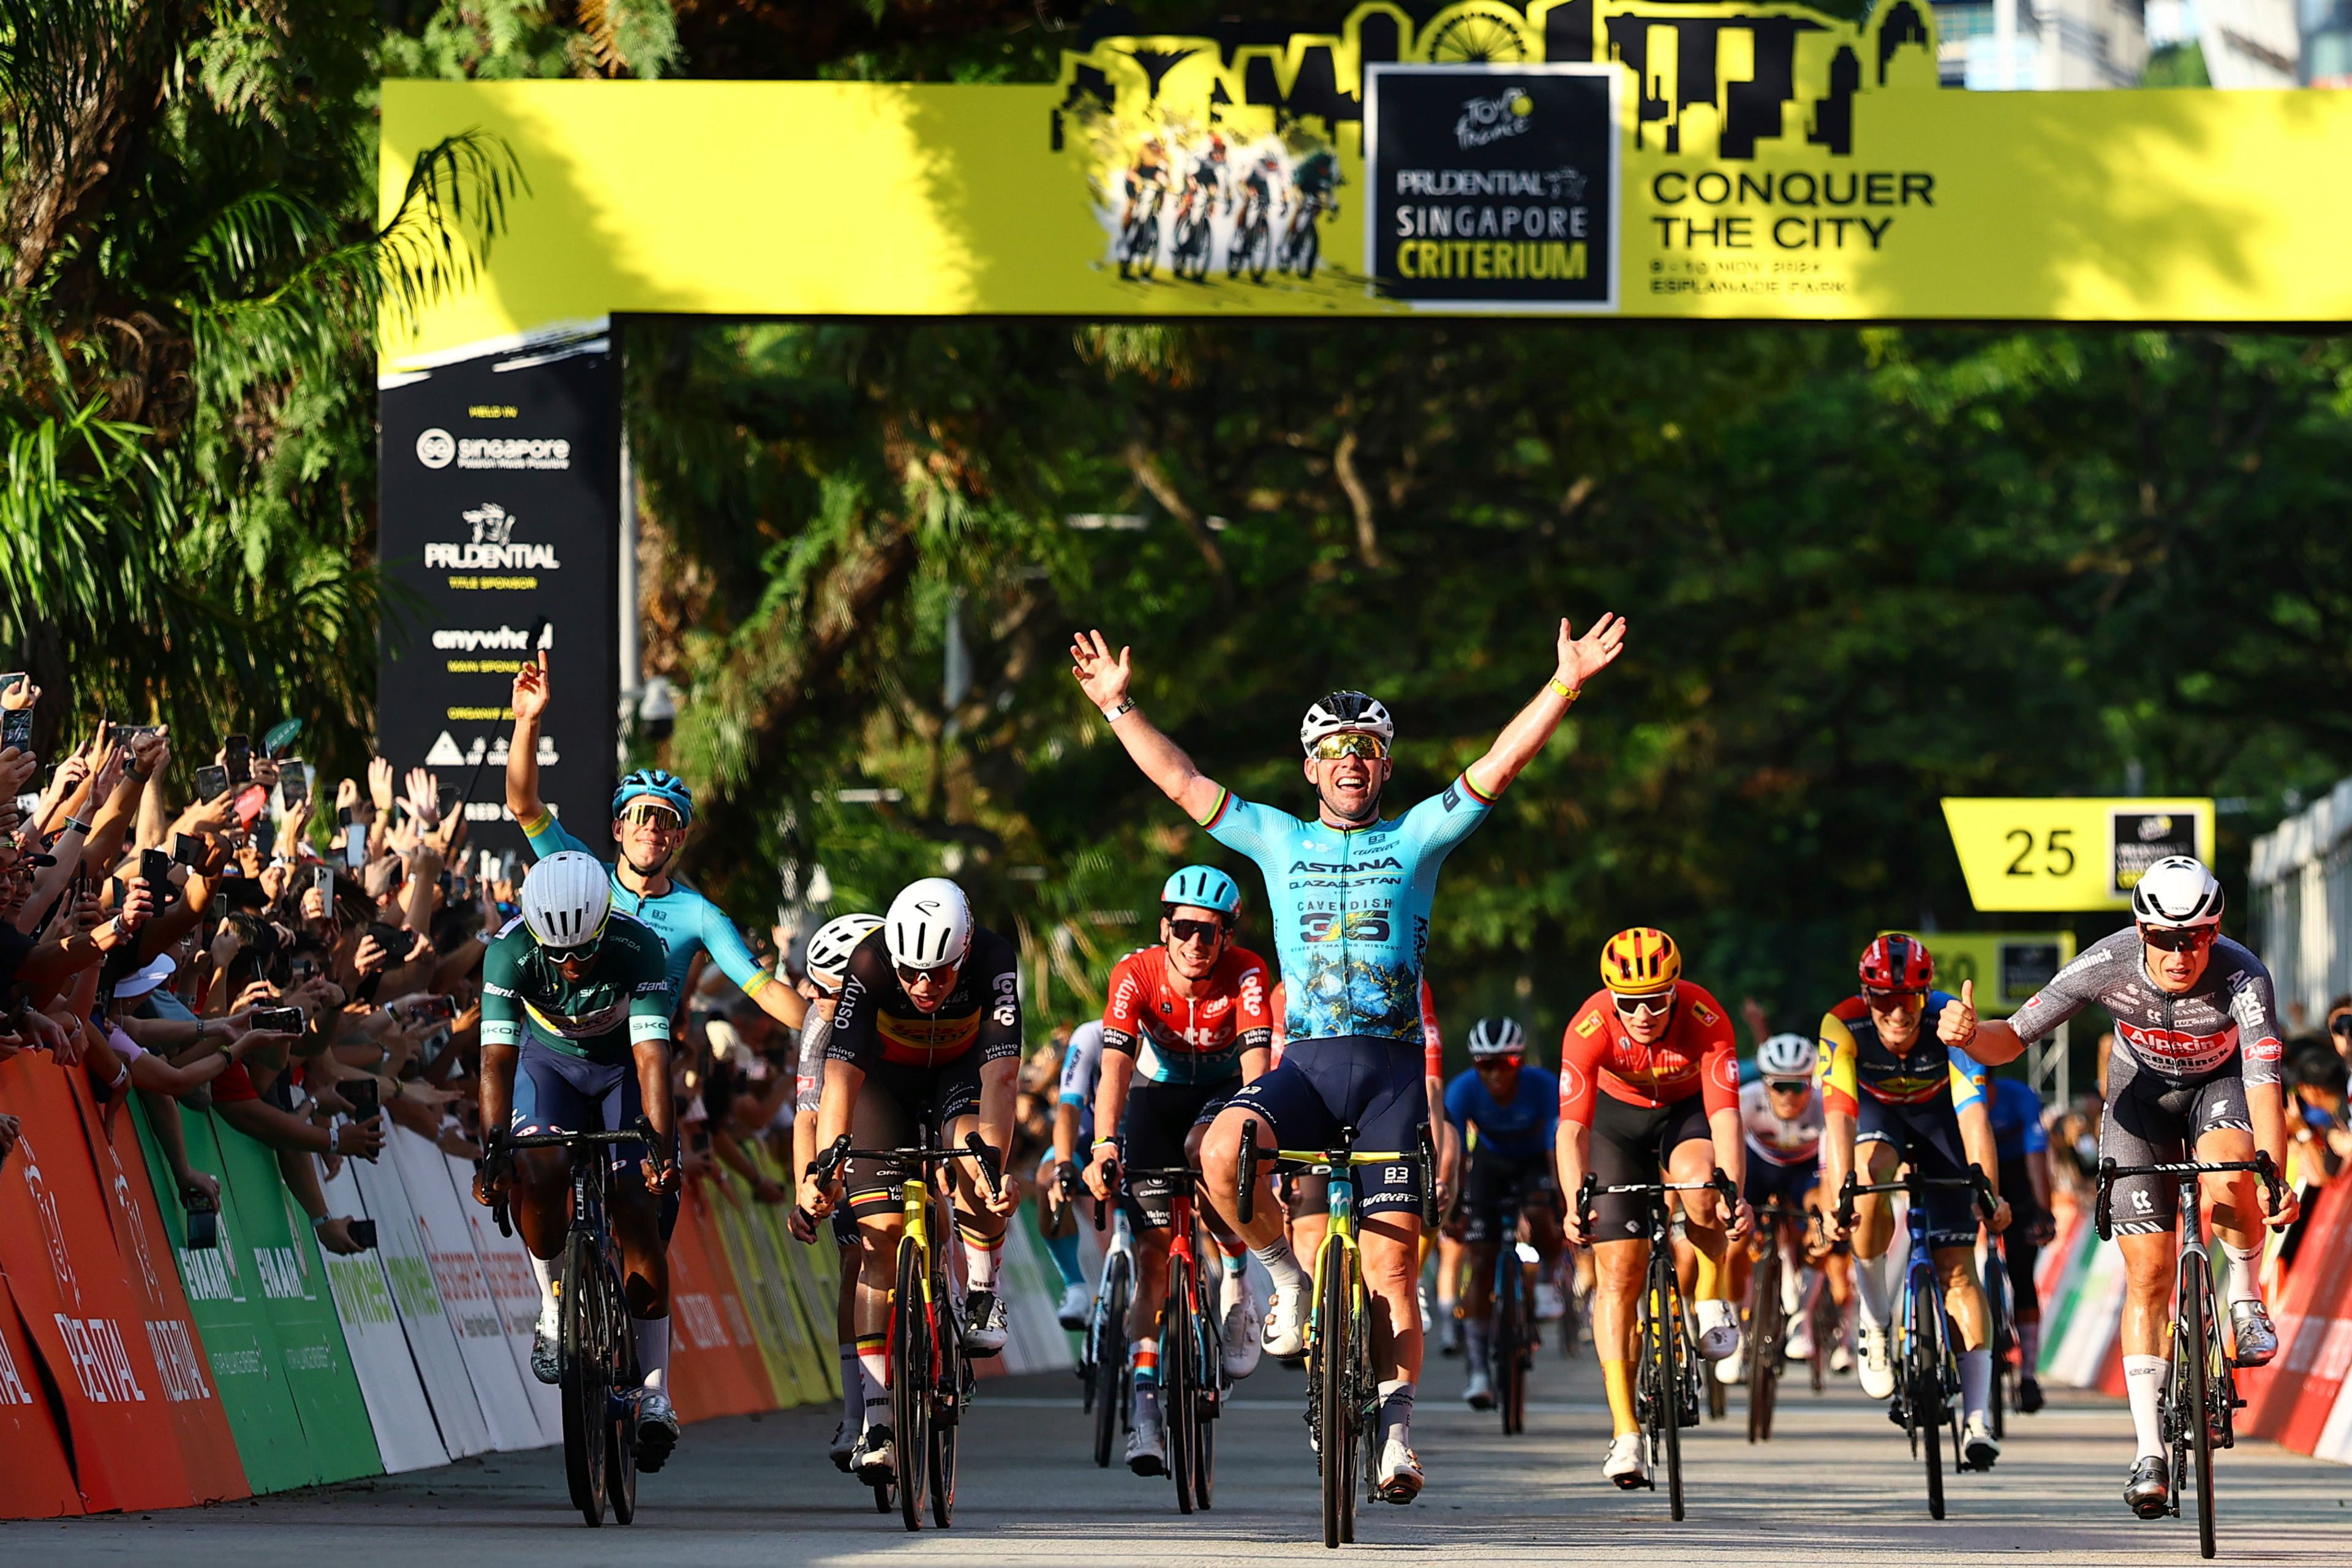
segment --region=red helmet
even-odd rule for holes
[[[1935,979],[1932,955],[1916,938],[1898,932],[1879,936],[1865,950],[1858,964],[1861,984],[1868,990],[1925,993]]]

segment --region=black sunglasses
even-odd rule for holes
[[[1167,922],[1172,942],[1198,941],[1205,943],[1213,942],[1223,934],[1225,928],[1222,921],[1213,920],[1206,921],[1171,918]]]
[[[2218,934],[2215,927],[2166,928],[2143,925],[2138,928],[2141,939],[2147,945],[2170,952],[2195,951],[2210,945]]]

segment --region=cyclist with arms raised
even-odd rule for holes
[[[758,962],[734,923],[716,905],[677,879],[671,871],[693,817],[693,796],[683,780],[658,768],[635,771],[621,781],[613,797],[611,836],[620,850],[610,870],[614,907],[654,930],[666,947],[666,973],[675,1008],[691,990],[697,961],[706,955],[763,1011],[787,1028],[800,1029],[808,1005],[799,993]],[[507,759],[507,806],[522,828],[535,858],[564,850],[595,853],[547,809],[539,791],[538,733],[552,691],[546,653],[543,649],[515,676],[511,696],[515,722]]]
[[[1255,1124],[1262,1148],[1325,1146],[1348,1126],[1364,1151],[1413,1151],[1429,1131],[1431,1110],[1418,1002],[1432,900],[1441,863],[1555,732],[1586,680],[1611,663],[1623,647],[1624,622],[1605,614],[1581,639],[1558,623],[1555,673],[1486,752],[1441,793],[1391,821],[1380,818],[1381,790],[1390,776],[1393,724],[1385,707],[1360,692],[1335,692],[1311,705],[1300,728],[1306,777],[1318,796],[1312,821],[1232,796],[1143,715],[1129,696],[1130,650],[1111,651],[1099,631],[1078,635],[1071,647],[1075,675],[1144,774],[1217,840],[1255,860],[1265,876],[1286,994],[1286,1051],[1282,1063],[1239,1092],[1213,1125],[1202,1150],[1210,1197],[1268,1268],[1276,1286],[1263,1348],[1280,1358],[1300,1350],[1310,1280],[1287,1244],[1270,1181],[1263,1184],[1248,1226],[1238,1224],[1237,1176],[1243,1128]],[[1373,1488],[1387,1501],[1410,1502],[1423,1482],[1408,1425],[1423,1349],[1416,1288],[1422,1229],[1415,1164],[1408,1159],[1364,1168],[1360,1247],[1372,1305],[1373,1367],[1382,1400]]]
[[[1591,1299],[1592,1330],[1613,1426],[1602,1474],[1622,1489],[1646,1485],[1650,1468],[1632,1393],[1636,1302],[1649,1265],[1649,1202],[1636,1194],[1597,1195],[1589,1232],[1577,1199],[1588,1171],[1601,1186],[1704,1183],[1719,1170],[1738,1187],[1745,1175],[1736,1039],[1728,1016],[1710,992],[1681,977],[1681,952],[1669,936],[1654,928],[1631,928],[1609,939],[1600,961],[1604,987],[1587,1001],[1563,1034],[1556,1152],[1572,1242],[1593,1246],[1596,1280]],[[1729,1214],[1714,1190],[1675,1193],[1699,1267],[1693,1296],[1700,1356],[1717,1362],[1737,1354],[1741,1338],[1725,1258],[1731,1243],[1745,1237],[1752,1222],[1743,1200]]]
[[[2086,1005],[2098,1005],[2116,1021],[2100,1139],[2102,1158],[2130,1166],[2192,1159],[2210,1163],[2252,1162],[2258,1148],[2284,1171],[2287,1130],[2278,1069],[2283,1049],[2270,973],[2249,949],[2220,934],[2223,891],[2202,862],[2177,855],[2151,866],[2132,890],[2135,926],[2091,944],[2007,1022],[1947,1016],[1947,1039],[1967,1026],[1971,1055],[1996,1064],[2008,1061]],[[2112,1202],[2128,1282],[2121,1331],[2124,1371],[2138,1449],[2125,1489],[2126,1502],[2144,1520],[2164,1516],[2170,1489],[2158,1410],[2170,1363],[2167,1354],[2176,1252],[2175,1184],[2167,1178],[2136,1177],[2117,1182]],[[2230,1260],[2228,1290],[2235,1357],[2242,1365],[2263,1366],[2275,1355],[2278,1337],[2258,1292],[2263,1226],[2285,1228],[2300,1213],[2295,1190],[2283,1182],[2278,1207],[2267,1210],[2256,1174],[2241,1171],[2202,1178],[2213,1227]]]
[[[975,1129],[998,1160],[998,1178],[991,1186],[971,1158],[951,1162],[953,1208],[967,1265],[963,1346],[972,1356],[995,1356],[1008,1338],[1008,1317],[997,1286],[1007,1219],[1018,1194],[1003,1164],[1013,1130],[1014,1091],[1023,1043],[1015,950],[1007,939],[976,925],[962,889],[946,878],[929,878],[909,884],[892,903],[881,925],[851,951],[831,1028],[814,1147],[824,1151],[845,1133],[865,1149],[908,1149],[925,1122],[941,1131],[940,1147],[958,1148]],[[814,1219],[829,1215],[845,1189],[861,1243],[856,1326],[865,1424],[850,1462],[861,1479],[876,1482],[895,1475],[894,1440],[888,1415],[887,1346],[907,1170],[894,1163],[856,1160],[829,1183],[820,1183],[814,1163],[803,1168],[798,1203]]]
[[[1447,1184],[1462,1194],[1458,1216],[1470,1267],[1461,1300],[1467,1378],[1463,1398],[1474,1408],[1489,1409],[1494,1402],[1488,1362],[1492,1285],[1499,1251],[1516,1246],[1522,1205],[1530,1217],[1530,1241],[1539,1254],[1538,1279],[1550,1279],[1561,1248],[1552,1164],[1559,1111],[1559,1082],[1550,1071],[1526,1065],[1525,1033],[1514,1018],[1486,1016],[1474,1025],[1467,1042],[1473,1067],[1451,1081],[1444,1097],[1444,1113],[1455,1134],[1448,1142],[1447,1163],[1457,1166],[1475,1131],[1476,1145],[1469,1151],[1466,1182]]]
[[[614,1168],[611,1222],[624,1258],[625,1295],[644,1382],[636,1399],[640,1469],[657,1472],[677,1442],[679,1426],[666,1392],[670,1342],[666,1234],[675,1220],[677,1181],[668,1055],[671,1013],[661,941],[647,926],[613,909],[604,867],[585,852],[551,854],[530,870],[520,893],[522,910],[489,945],[481,972],[481,1126],[515,1134],[635,1130],[642,1114],[658,1146],[637,1151],[624,1143],[582,1158],[610,1158]],[[532,1373],[544,1384],[560,1381],[555,1264],[568,1237],[572,1151],[559,1147],[509,1151],[493,1136],[475,1193],[485,1205],[510,1203],[542,1294],[531,1357]]]
[[[1114,1158],[1130,1171],[1197,1166],[1202,1136],[1234,1091],[1264,1072],[1271,1037],[1265,961],[1231,941],[1242,895],[1232,879],[1215,868],[1196,864],[1177,870],[1162,889],[1161,945],[1129,953],[1114,967],[1108,979],[1093,1146],[1085,1181],[1098,1203],[1111,1201]],[[1128,1321],[1134,1394],[1126,1461],[1139,1475],[1162,1475],[1166,1461],[1157,1371],[1171,1237],[1173,1182],[1165,1176],[1128,1178],[1127,1210],[1135,1227],[1138,1280]],[[1219,1308],[1227,1374],[1246,1377],[1255,1367],[1261,1350],[1242,1243],[1211,1211],[1202,1215],[1224,1256]]]
[[[1974,1164],[1997,1186],[1998,1162],[1986,1108],[1984,1067],[1954,1040],[1964,1014],[1962,1000],[1933,987],[1933,957],[1915,938],[1895,932],[1874,940],[1859,960],[1860,993],[1837,1004],[1821,1022],[1819,1070],[1824,1096],[1823,1186],[1836,1195],[1851,1172],[1865,1184],[1892,1182],[1898,1163],[1916,1164],[1930,1180],[1964,1180]],[[1907,1225],[1925,1227],[1948,1312],[1958,1337],[1965,1463],[1979,1471],[1990,1468],[2000,1452],[1988,1416],[1991,1373],[1989,1314],[1975,1268],[1978,1215],[1969,1193],[1943,1187],[1927,1192],[1925,1212],[1907,1215]],[[1869,1398],[1885,1399],[1894,1393],[1889,1293],[1879,1263],[1892,1246],[1895,1212],[1886,1194],[1859,1197],[1851,1245],[1861,1330],[1857,1377]],[[2009,1206],[1996,1200],[1992,1229],[2007,1228]],[[1825,1222],[1833,1240],[1845,1235],[1833,1212]]]

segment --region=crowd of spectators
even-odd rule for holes
[[[203,1110],[267,1146],[324,1249],[354,1253],[371,1243],[371,1227],[331,1208],[324,1186],[345,1159],[376,1160],[394,1125],[462,1157],[478,1157],[478,973],[487,943],[514,915],[523,865],[512,855],[469,854],[461,788],[421,767],[401,775],[383,758],[333,785],[330,805],[303,762],[233,735],[192,776],[195,799],[174,798],[174,738],[164,727],[100,724],[45,773],[26,733],[38,689],[15,679],[0,694],[13,744],[0,752],[0,1062],[26,1056],[35,1070],[83,1074],[110,1121],[138,1098],[186,1209],[192,1246],[216,1236],[219,1183],[192,1161],[180,1107]],[[716,973],[690,977],[676,1073],[690,1172],[725,1165],[772,1204],[784,1195],[748,1158],[746,1145],[790,1126],[792,1039]],[[0,1110],[0,1161],[21,1134],[17,1117]]]

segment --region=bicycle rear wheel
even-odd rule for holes
[[[920,1531],[927,1488],[929,1412],[933,1362],[929,1305],[925,1300],[923,1251],[912,1238],[902,1239],[891,1318],[889,1386],[898,1475],[896,1489],[902,1520],[908,1531]]]
[[[1946,1511],[1940,1447],[1947,1405],[1943,1386],[1940,1312],[1932,1295],[1933,1282],[1915,1279],[1912,1307],[1916,1317],[1926,1318],[1926,1322],[1916,1322],[1906,1346],[1906,1373],[1911,1413],[1924,1458],[1930,1518],[1943,1521]]]
[[[2192,1252],[2182,1260],[2180,1296],[2181,1341],[2176,1350],[2175,1376],[2186,1381],[2186,1434],[2176,1432],[2175,1442],[2188,1442],[2193,1462],[2200,1557],[2210,1558],[2216,1554],[2215,1507],[2212,1485],[2212,1416],[2213,1387],[2220,1342],[2211,1310],[2212,1299],[2209,1267],[2203,1258]]]
[[[1129,1278],[1124,1255],[1114,1254],[1108,1266],[1103,1319],[1096,1340],[1094,1461],[1099,1468],[1111,1464],[1115,1440],[1127,1416],[1129,1363],[1127,1323],[1129,1310]]]
[[[950,1527],[956,1492],[958,1449],[961,1418],[972,1381],[960,1337],[950,1318],[945,1331],[937,1334],[930,1398],[929,1486],[933,1521],[940,1529]],[[934,1268],[934,1300],[947,1302],[951,1284],[942,1265]]]
[[[1320,1278],[1312,1369],[1318,1386],[1318,1441],[1322,1472],[1324,1544],[1333,1550],[1352,1537],[1353,1487],[1357,1430],[1350,1373],[1355,1349],[1351,1342],[1351,1292],[1352,1255],[1342,1246],[1328,1249],[1328,1265]]]
[[[1191,1331],[1199,1373],[1195,1394],[1192,1460],[1195,1502],[1202,1510],[1213,1507],[1215,1436],[1226,1382],[1223,1369],[1221,1329],[1213,1307],[1214,1298],[1205,1286],[1196,1292]]]
[[[607,1497],[615,1522],[625,1525],[635,1522],[637,1474],[635,1448],[637,1434],[634,1391],[642,1385],[642,1373],[636,1359],[634,1334],[626,1319],[623,1289],[606,1269],[608,1300],[614,1308],[614,1354],[611,1385],[616,1395],[609,1401],[612,1412],[607,1449]]]
[[[572,1502],[590,1527],[602,1527],[606,1505],[613,1423],[608,1416],[615,1304],[608,1300],[609,1277],[594,1237],[576,1230],[568,1238],[562,1276],[560,1305],[561,1390],[566,1473]]]
[[[1192,1331],[1193,1319],[1190,1268],[1184,1258],[1171,1256],[1168,1267],[1168,1289],[1162,1310],[1161,1403],[1166,1464],[1174,1481],[1179,1512],[1190,1515],[1195,1509],[1192,1443],[1198,1417],[1195,1404],[1199,1371]]]

